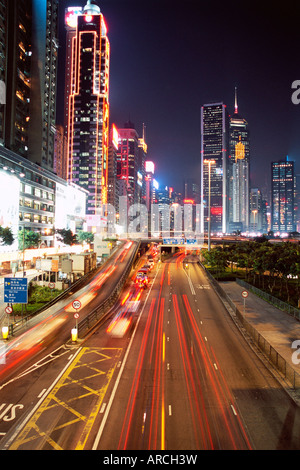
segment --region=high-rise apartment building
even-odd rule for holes
[[[12,0],[6,1],[0,0],[0,56],[0,80],[3,80],[6,86],[6,105],[0,105],[0,141],[6,147],[47,169],[53,170],[56,109],[56,85],[58,44],[57,39],[58,0]]]
[[[227,229],[228,215],[228,140],[229,118],[225,103],[220,102],[203,105],[201,109],[201,205],[202,203],[200,230],[203,232],[208,232],[209,225],[208,221],[210,216],[210,231],[216,233],[221,232],[226,233]]]
[[[25,157],[28,158],[29,154],[29,143],[30,107],[32,80],[31,62],[32,58],[32,3],[25,0],[12,0],[1,3],[1,15],[3,21],[1,31],[1,74],[5,83],[6,89],[6,101],[5,105],[1,105],[2,115],[2,126],[1,139],[4,146]]]
[[[4,145],[4,125],[6,97],[6,68],[7,46],[7,36],[6,32],[7,16],[7,4],[6,0],[0,0],[0,87],[1,85],[0,93],[1,91],[0,98],[0,145]]]
[[[228,205],[229,231],[238,230],[248,230],[249,226],[249,189],[250,167],[250,146],[248,124],[246,120],[238,113],[237,92],[235,89],[235,109],[234,114],[230,116],[229,129],[229,159],[228,172],[229,196]]]
[[[54,155],[56,124],[56,97],[57,75],[58,49],[58,0],[32,0],[32,43],[31,78],[30,109],[29,142],[29,159],[45,168],[53,171],[54,163]]]
[[[271,166],[272,168],[272,210],[271,214],[272,222],[271,229],[275,232],[290,232],[295,230],[295,212],[294,208],[295,186],[294,161],[288,161],[288,159],[276,162],[272,162]]]
[[[89,193],[87,204],[87,214],[98,216],[102,214],[104,206],[107,202],[107,171],[109,140],[109,63],[110,49],[105,22],[99,7],[89,0],[80,14],[76,15],[77,24],[76,33],[72,39],[71,66],[68,124],[68,167],[67,179],[86,189]]]

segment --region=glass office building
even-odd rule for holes
[[[200,229],[202,233],[208,231],[209,203],[209,197],[210,201],[211,232],[216,233],[226,233],[227,229],[228,209],[228,140],[229,118],[225,103],[220,102],[218,103],[206,104],[202,106],[201,111],[201,202],[202,206],[201,211],[201,220]]]
[[[295,185],[294,162],[287,159],[284,161],[272,162],[272,196],[271,229],[275,232],[290,232],[295,230]]]

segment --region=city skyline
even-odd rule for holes
[[[273,5],[269,10],[267,2],[259,10],[253,2],[247,11],[245,6],[234,7],[230,2],[224,7],[215,3],[215,15],[211,6],[202,4],[200,11],[198,2],[189,1],[182,4],[166,1],[160,2],[152,1],[142,5],[133,1],[97,1],[105,18],[111,47],[110,84],[110,125],[114,122],[120,127],[130,118],[140,134],[144,122],[150,159],[154,161],[161,186],[172,185],[182,191],[184,177],[200,177],[200,112],[202,104],[220,101],[225,103],[231,116],[234,111],[234,93],[237,86],[240,112],[249,124],[251,144],[251,186],[259,187],[264,193],[271,188],[271,163],[288,157],[295,162],[296,173],[299,172],[299,154],[300,141],[298,134],[300,119],[300,108],[292,103],[292,82],[298,78],[296,55],[297,43],[296,13],[300,8],[292,1],[280,9]],[[82,2],[60,1],[60,43],[59,56],[62,61],[64,51],[62,19],[64,8]],[[58,108],[58,123],[62,113]],[[185,168],[180,167],[184,160]],[[260,171],[263,163],[264,171]]]

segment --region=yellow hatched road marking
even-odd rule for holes
[[[108,387],[118,364],[122,349],[120,348],[83,348],[82,350],[68,368],[53,389],[41,404],[19,435],[10,447],[11,451],[20,448],[30,442],[39,445],[40,441],[47,442],[50,447],[54,449],[61,449],[61,446],[57,443],[53,437],[55,432],[62,429],[77,423],[84,423],[84,427],[76,444],[75,449],[84,449],[91,430],[98,414]],[[89,396],[97,397],[96,401],[87,415],[75,409],[77,403]],[[57,407],[56,418],[46,420],[43,414]],[[63,411],[67,411],[72,417],[63,423],[58,423]],[[96,389],[86,382],[99,378]],[[58,396],[58,392],[65,387],[65,392],[64,399]],[[80,369],[84,371],[84,375],[78,378],[71,376],[77,374]],[[108,370],[104,371],[107,360],[109,364]],[[73,387],[68,398],[68,387]],[[86,359],[90,354],[90,362]],[[83,389],[84,393],[78,393]],[[101,365],[101,369],[96,367]]]

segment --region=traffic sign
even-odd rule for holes
[[[55,287],[55,283],[51,282],[48,284],[48,286],[50,289],[54,289]]]
[[[78,319],[79,317],[79,313],[75,313],[74,316],[75,319]]]
[[[249,294],[248,291],[243,291],[242,293],[242,297],[245,298],[247,298]]]
[[[13,312],[13,308],[11,306],[7,306],[5,309],[5,311],[7,314],[11,314]]]
[[[80,309],[81,307],[81,302],[78,300],[74,300],[72,303],[72,307],[76,310]]]
[[[28,304],[28,278],[4,278],[4,302],[12,304],[17,303]]]

